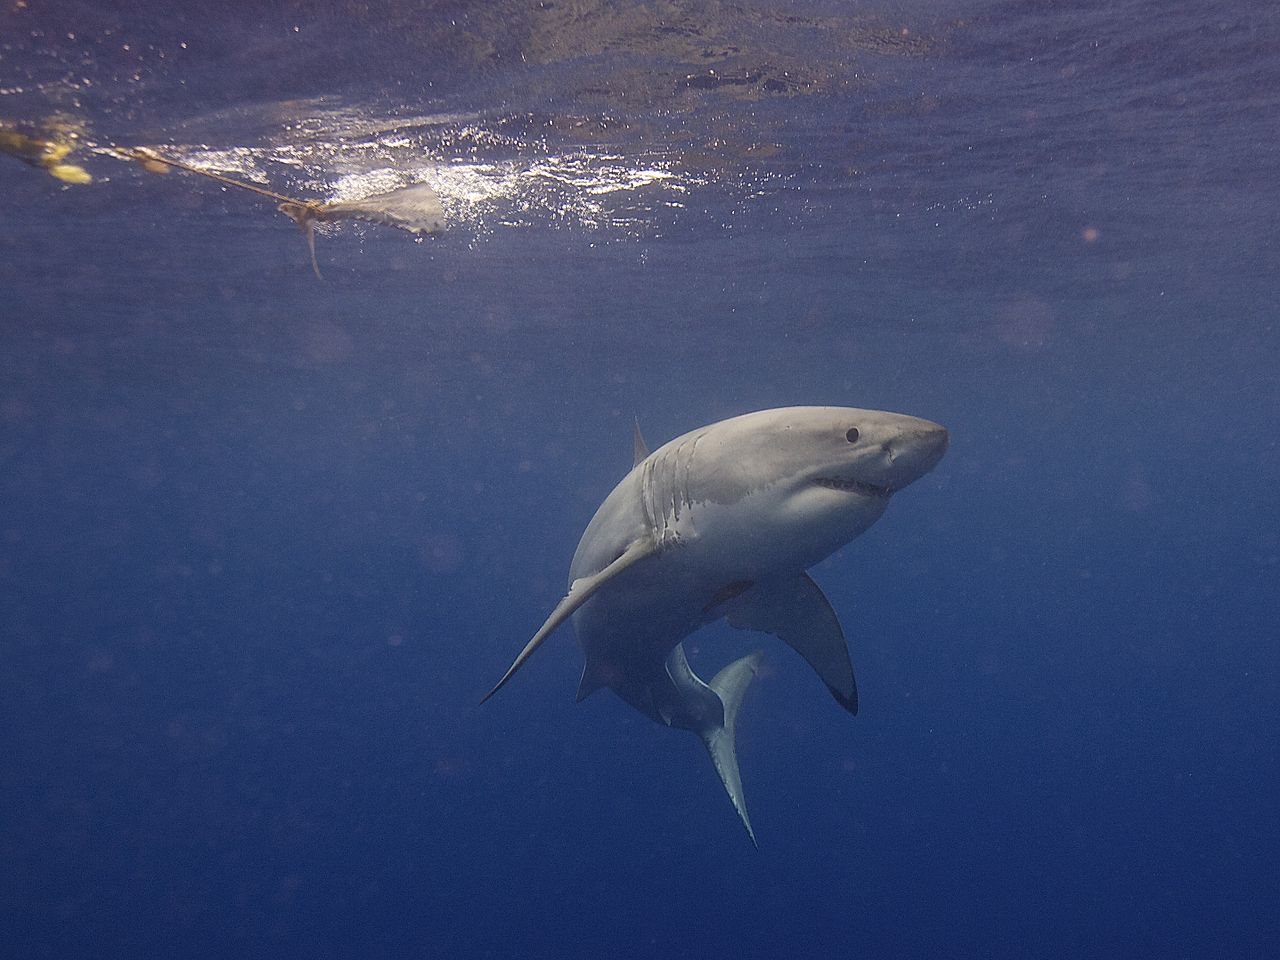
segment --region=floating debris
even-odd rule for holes
[[[426,184],[417,184],[354,201],[326,203],[288,200],[280,204],[278,209],[301,227],[306,236],[313,269],[317,277],[321,278],[315,254],[314,225],[342,220],[358,220],[389,225],[417,235],[441,232],[444,228],[443,208],[434,190]]]
[[[63,160],[75,149],[75,144],[69,141],[47,139],[27,135],[15,129],[0,127],[0,152],[6,153],[31,166],[42,169],[61,181],[72,184],[87,184],[92,182],[92,177],[84,168]]]
[[[298,224],[306,237],[312,268],[317,278],[323,279],[315,253],[315,224],[345,220],[357,220],[388,225],[416,235],[440,233],[444,228],[444,213],[438,197],[429,185],[420,183],[354,201],[327,202],[294,198],[163,155],[151,148],[116,148],[110,151],[117,156],[135,161],[151,173],[162,173],[177,169],[211,179],[226,186],[245,190],[275,201],[278,210]]]
[[[420,183],[353,201],[334,202],[322,205],[324,220],[353,219],[389,225],[416,235],[439,233],[444,229],[444,211],[435,190],[427,184]]]

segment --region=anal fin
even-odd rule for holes
[[[608,670],[588,661],[584,666],[576,696],[576,702],[581,702],[595,692],[608,685],[607,674]]]

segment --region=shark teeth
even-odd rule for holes
[[[848,478],[834,477],[818,477],[813,482],[817,485],[829,489],[861,494],[872,497],[888,497],[893,491],[886,486],[872,484]]]

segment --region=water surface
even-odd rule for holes
[[[17,956],[597,957],[790,956],[1268,956],[1277,941],[1277,683],[1280,300],[1280,24],[1270,3],[1116,2],[469,4],[268,4],[238,17],[150,3],[33,3],[0,10],[0,120],[78,127],[91,186],[72,187],[0,156],[0,716],[3,722],[0,933]],[[947,424],[953,446],[938,470],[900,495],[877,527],[814,571],[850,634],[863,709],[847,718],[791,652],[774,643],[738,726],[743,779],[761,847],[753,851],[694,738],[656,726],[606,694],[573,704],[581,657],[566,630],[483,710],[476,703],[557,601],[582,526],[629,465],[632,417],[653,443],[753,408],[812,402],[900,410]],[[266,202],[180,173],[158,177],[93,148],[147,145],[294,196],[347,199],[419,182],[440,194],[449,229],[419,242],[394,229],[343,225],[318,238],[323,283],[312,276],[301,235]],[[754,637],[709,629],[690,649],[704,675],[749,649]]]

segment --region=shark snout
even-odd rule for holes
[[[949,435],[947,429],[938,424],[917,418],[905,418],[911,420],[884,443],[885,459],[884,482],[892,491],[900,490],[931,471],[943,457],[949,444]]]

